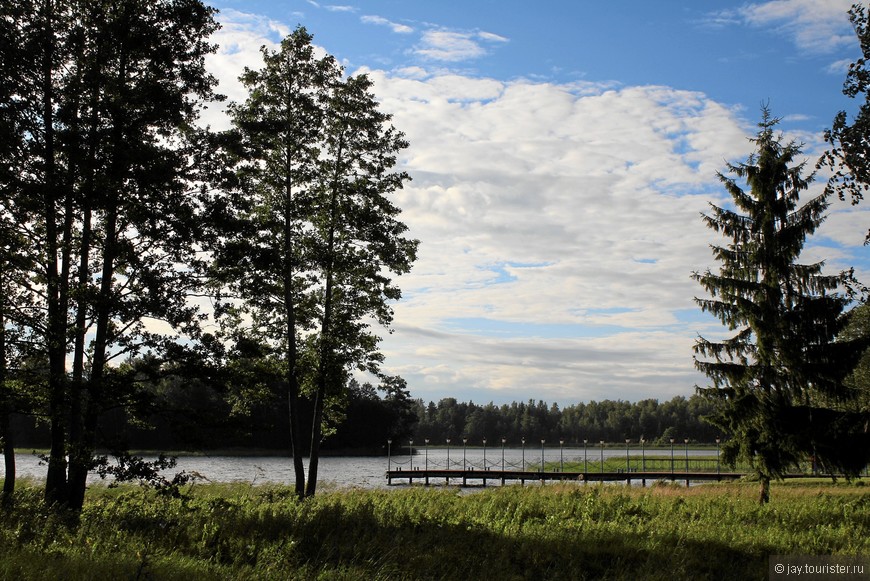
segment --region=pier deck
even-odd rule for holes
[[[684,481],[715,481],[739,479],[746,474],[730,472],[687,472],[655,471],[579,472],[504,470],[445,469],[394,469],[386,471],[386,477],[390,486],[394,480],[406,480],[410,485],[415,481],[429,484],[430,480],[443,480],[449,484],[451,480],[455,481],[460,480],[464,487],[471,481],[478,482],[485,486],[488,481],[496,481],[503,484],[507,481],[540,481],[571,481],[590,482],[619,481],[627,482],[632,481],[661,480]]]

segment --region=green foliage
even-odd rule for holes
[[[843,93],[852,99],[863,95],[863,102],[859,105],[857,113],[850,121],[846,111],[841,111],[836,115],[831,129],[825,132],[825,141],[831,145],[818,162],[819,167],[827,166],[833,171],[827,185],[828,191],[837,193],[841,199],[850,198],[853,204],[858,204],[863,198],[865,193],[870,187],[870,129],[870,72],[866,66],[870,57],[870,30],[866,8],[860,4],[854,4],[849,11],[849,17],[861,48],[861,57],[849,65],[847,76],[843,88]],[[865,241],[870,243],[870,231]]]
[[[485,436],[496,446],[504,437],[510,446],[517,446],[524,436],[529,442],[545,439],[548,445],[557,445],[561,438],[572,445],[581,444],[585,438],[592,444],[603,440],[607,442],[623,442],[627,437],[636,443],[643,437],[648,443],[657,440],[661,444],[667,444],[671,436],[679,441],[689,437],[693,441],[710,443],[722,434],[720,430],[703,421],[703,417],[714,413],[717,404],[698,395],[687,397],[677,396],[666,402],[650,399],[634,402],[606,400],[570,405],[563,408],[540,401],[516,402],[499,406],[493,404],[479,405],[472,402],[459,402],[454,398],[444,398],[437,403],[431,402],[426,406],[422,400],[416,400],[414,411],[419,420],[412,437],[419,442],[426,438],[440,445],[450,438],[454,441],[466,436],[473,445],[479,445]]]
[[[849,389],[854,395],[847,400],[854,402],[856,408],[865,411],[870,411],[870,348],[864,350],[857,364],[846,381]],[[870,334],[870,304],[865,303],[856,307],[849,312],[846,325],[838,338],[844,341],[855,341],[866,340]]]
[[[568,485],[491,488],[468,496],[451,489],[420,489],[331,492],[299,503],[292,489],[243,485],[195,486],[180,498],[161,497],[141,489],[97,489],[78,516],[46,510],[34,488],[24,487],[0,521],[0,576],[7,578],[50,578],[63,573],[64,578],[131,578],[386,579],[583,579],[766,578],[768,554],[811,554],[862,555],[870,551],[870,500],[858,486],[783,485],[772,503],[759,508],[745,484],[727,484],[687,488],[667,485],[635,490],[619,486]]]

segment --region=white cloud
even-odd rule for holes
[[[710,200],[722,202],[715,175],[726,159],[740,161],[747,153],[746,129],[734,113],[700,94],[656,87],[567,86],[438,75],[403,76],[371,71],[385,110],[393,112],[395,125],[407,133],[411,146],[404,163],[414,180],[398,197],[413,235],[422,239],[419,262],[401,282],[408,298],[395,307],[400,327],[386,342],[388,362],[419,385],[442,391],[444,384],[503,390],[496,398],[532,388],[560,401],[599,398],[621,385],[620,397],[635,398],[688,392],[699,379],[691,364],[691,346],[699,326],[682,321],[679,313],[697,311],[691,298],[703,292],[688,275],[711,264],[708,245],[713,239],[698,217]],[[529,327],[530,338],[497,339],[486,334],[456,332],[450,320],[471,320]],[[531,338],[537,330],[563,329],[565,336]],[[421,334],[420,329],[438,330],[440,334]],[[420,347],[409,354],[407,345]]]
[[[424,32],[420,45],[416,50],[417,54],[431,60],[454,62],[477,58],[485,54],[485,49],[468,34],[456,32],[436,30]]]
[[[489,32],[481,31],[477,33],[478,38],[486,41],[495,42],[499,42],[503,43],[510,42],[508,38]]]
[[[799,48],[814,52],[830,52],[838,48],[855,42],[855,37],[848,20],[848,11],[854,2],[850,0],[772,0],[765,2],[748,4],[739,9],[738,14],[748,24],[759,26],[776,26],[792,37]]]
[[[383,17],[372,15],[365,15],[360,18],[363,23],[387,26],[391,28],[393,32],[401,34],[409,34],[414,32],[414,28],[403,24],[393,22]]]
[[[411,146],[401,156],[401,163],[414,179],[395,196],[411,235],[421,240],[419,258],[411,273],[398,280],[406,297],[396,305],[396,331],[383,339],[388,372],[405,376],[415,396],[435,399],[451,395],[462,399],[469,389],[495,400],[538,398],[567,403],[588,399],[666,397],[690,392],[694,383],[707,383],[693,368],[691,346],[698,333],[714,337],[723,333],[721,326],[700,315],[692,299],[704,290],[689,278],[692,271],[714,266],[708,245],[718,241],[699,219],[709,201],[724,204],[724,193],[714,174],[728,161],[744,161],[752,146],[746,139],[756,128],[730,109],[698,93],[661,86],[624,87],[612,84],[503,81],[409,67],[396,71],[368,70],[385,112],[392,113],[395,126],[406,133]],[[258,46],[281,38],[272,23],[238,13],[215,40],[233,44],[208,63],[222,79],[222,90],[238,96],[240,88],[231,86],[242,65],[259,66]],[[429,31],[434,60],[467,59],[482,52],[480,33]],[[861,238],[866,218],[839,206],[821,234],[844,245],[861,243],[840,233],[849,230]]]
[[[826,67],[826,71],[831,74],[839,76],[844,76],[848,72],[849,68],[853,61],[853,59],[841,59],[832,63]]]
[[[284,24],[259,15],[242,12],[232,9],[222,9],[218,16],[222,26],[209,40],[219,45],[217,52],[206,57],[206,67],[219,81],[217,92],[227,95],[228,101],[242,102],[247,97],[238,79],[245,67],[255,69],[262,66],[261,47],[265,46],[276,50],[281,40],[292,31]],[[202,123],[209,125],[214,129],[225,129],[230,126],[224,113],[225,107],[220,104],[214,104],[203,114]]]
[[[503,43],[509,40],[505,38],[489,32],[462,32],[446,30],[429,30],[423,34],[420,44],[416,48],[414,52],[425,59],[434,61],[455,62],[475,59],[485,55],[488,51],[480,42],[497,43]]]

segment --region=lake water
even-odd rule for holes
[[[528,447],[524,450],[519,448],[470,448],[452,447],[449,451],[445,448],[419,449],[413,457],[407,454],[373,457],[320,457],[318,483],[338,487],[387,488],[385,473],[389,466],[395,469],[426,468],[435,469],[473,467],[479,471],[485,467],[492,470],[519,469],[524,465],[529,470],[536,470],[541,461],[541,450]],[[270,483],[287,484],[293,481],[292,463],[288,457],[265,456],[179,456],[176,467],[169,474],[181,471],[195,473],[210,482],[245,482],[255,484]],[[16,455],[16,470],[19,477],[45,479],[46,466],[36,455],[23,453]],[[544,463],[557,463],[561,460],[584,462],[584,448],[566,447],[561,450],[549,448],[544,449]],[[590,446],[587,451],[587,465],[590,472],[599,470],[602,449]],[[676,472],[684,470],[687,450],[675,446],[673,459]],[[647,458],[672,459],[669,449],[647,449],[644,453]],[[625,458],[625,449],[604,448],[603,458]],[[715,456],[716,451],[708,449],[688,449],[689,458],[700,456]],[[630,448],[631,457],[641,456],[641,449]],[[100,481],[99,475],[91,475],[88,482],[95,483]],[[4,476],[3,462],[0,462],[0,479]]]

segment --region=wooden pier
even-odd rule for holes
[[[532,482],[561,481],[590,482],[622,482],[641,481],[644,486],[647,480],[655,481],[659,480],[684,481],[688,484],[692,481],[711,481],[734,480],[746,475],[742,473],[727,472],[631,471],[605,472],[579,472],[504,470],[447,469],[393,469],[385,471],[388,485],[393,485],[394,480],[407,481],[408,485],[416,482],[429,485],[431,481],[438,482],[442,480],[447,484],[461,480],[461,486],[469,486],[469,480],[485,487],[488,481],[494,481],[504,484],[508,481]]]

